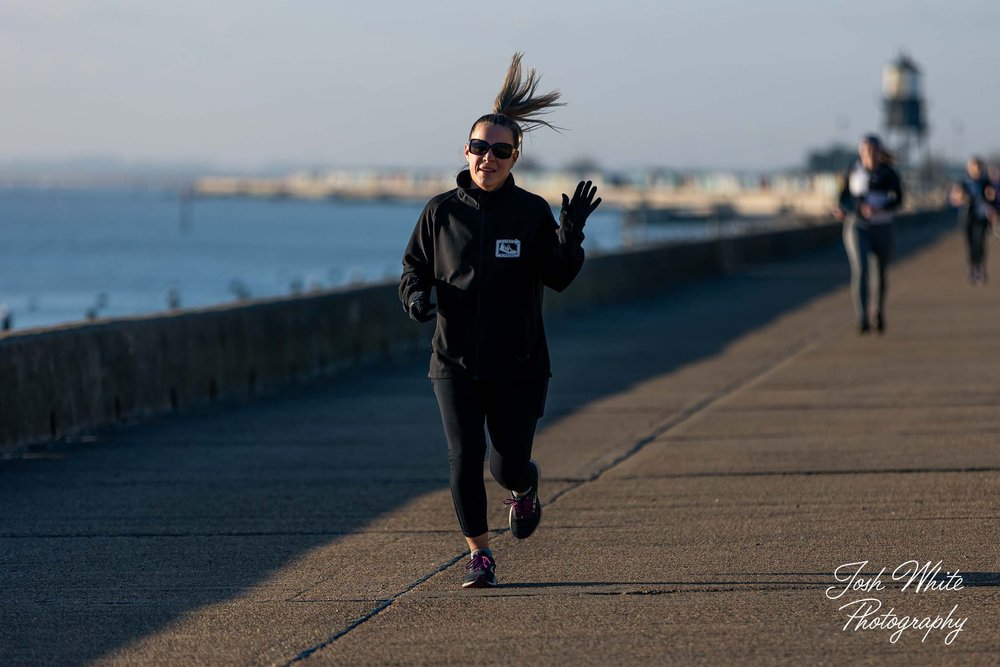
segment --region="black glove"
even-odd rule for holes
[[[597,189],[590,181],[581,181],[577,186],[571,201],[565,193],[562,194],[562,207],[560,213],[560,228],[567,237],[580,241],[584,239],[583,230],[587,217],[601,204],[602,198],[593,199]]]
[[[436,304],[430,303],[425,295],[420,294],[411,302],[407,310],[409,317],[416,322],[423,323],[433,320],[436,316]]]

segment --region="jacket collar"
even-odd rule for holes
[[[503,185],[495,191],[484,191],[475,186],[471,178],[471,172],[467,169],[462,169],[455,178],[458,189],[459,198],[475,208],[485,208],[493,206],[511,193],[515,187],[514,175],[509,174]]]

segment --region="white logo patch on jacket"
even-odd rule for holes
[[[521,241],[517,239],[498,239],[496,242],[496,257],[501,258],[516,258],[520,257]]]

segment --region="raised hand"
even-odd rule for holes
[[[597,189],[590,181],[580,181],[571,200],[564,192],[562,196],[562,205],[560,213],[560,225],[568,234],[582,236],[584,226],[589,215],[598,207],[602,200],[601,198],[594,199]]]

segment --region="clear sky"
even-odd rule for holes
[[[551,116],[567,133],[539,130],[526,141],[525,154],[552,168],[586,156],[611,169],[649,166],[769,168],[801,164],[808,148],[827,146],[836,139],[853,143],[861,133],[880,127],[881,68],[905,49],[923,70],[932,151],[947,156],[1000,150],[1000,3],[995,0],[849,0],[845,1],[743,0],[573,2],[566,0],[479,3],[400,0],[237,0],[0,0],[0,162],[104,156],[139,162],[200,161],[225,169],[255,170],[267,165],[457,167],[471,121],[488,110],[513,51],[520,49],[542,75],[542,89],[560,88],[568,105]]]

